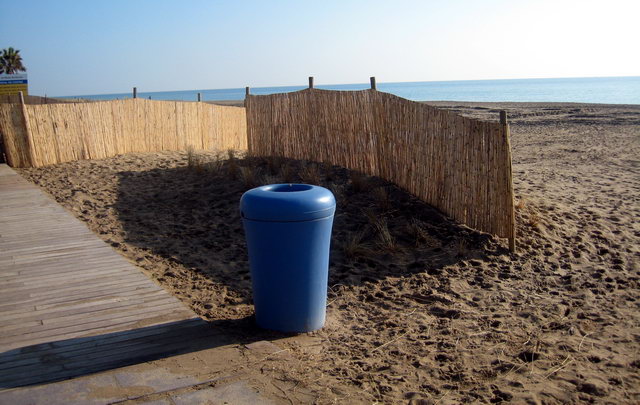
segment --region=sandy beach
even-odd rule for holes
[[[270,361],[268,369],[253,370],[297,388],[279,398],[284,403],[369,403],[376,402],[426,404],[507,402],[537,404],[574,403],[638,403],[640,394],[640,106],[557,103],[491,103],[429,102],[472,117],[497,120],[499,110],[507,110],[511,126],[518,252],[510,254],[505,241],[460,225],[393,185],[331,165],[207,151],[123,155],[103,160],[73,162],[35,169],[19,169],[20,174],[44,189],[117,251],[204,318],[227,330],[240,344],[259,335],[286,349],[288,356]],[[278,182],[309,182],[331,188],[338,200],[331,251],[327,323],[322,330],[297,336],[261,331],[252,324],[251,284],[244,236],[238,210],[240,195],[252,186]],[[387,225],[388,235],[379,232],[380,218]],[[306,393],[296,398],[295,390]]]

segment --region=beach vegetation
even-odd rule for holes
[[[360,172],[354,171],[350,173],[350,182],[352,190],[357,193],[360,192],[366,192],[370,190],[371,184],[370,180],[368,176]]]
[[[296,172],[293,166],[289,163],[285,163],[282,167],[281,173],[282,181],[285,183],[293,183],[295,182],[295,178]]]
[[[370,250],[368,249],[363,241],[365,234],[365,229],[360,230],[352,233],[347,236],[345,241],[340,245],[343,253],[346,258],[352,259],[369,254]]]
[[[195,152],[195,148],[191,145],[187,147],[187,167],[192,170],[199,172],[205,171],[204,170],[203,158]]]
[[[328,189],[333,193],[335,199],[338,206],[342,206],[346,204],[346,200],[344,192],[344,186],[338,184],[332,183],[328,185]]]
[[[205,166],[208,171],[216,173],[221,171],[222,168],[224,163],[224,152],[220,151],[218,151],[213,154],[212,159],[211,159],[207,162]]]
[[[280,171],[282,164],[283,158],[279,156],[269,156],[264,158],[265,161],[267,166],[268,172],[272,175],[277,175]]]
[[[532,212],[529,216],[527,223],[532,228],[539,228],[540,224],[540,217],[538,213]]]
[[[234,180],[238,178],[239,174],[239,165],[238,160],[236,156],[237,154],[235,150],[229,149],[227,152],[227,174],[229,178]]]
[[[468,254],[469,249],[466,241],[462,238],[461,238],[459,239],[458,239],[455,245],[455,256],[459,258],[462,257],[466,257]]]
[[[266,185],[273,184],[280,184],[281,182],[279,177],[275,175],[270,174],[266,174],[262,176],[262,184]]]
[[[332,182],[336,180],[337,178],[336,174],[333,169],[333,165],[329,162],[323,162],[322,165],[322,169],[324,173],[324,177],[325,177],[327,181]]]
[[[260,185],[260,180],[259,169],[253,166],[244,166],[239,168],[240,179],[246,189],[250,189],[256,187]]]
[[[391,234],[386,218],[380,217],[373,223],[377,236],[377,244],[379,248],[387,252],[392,253],[396,253],[400,251],[400,246],[397,241],[395,237]]]
[[[415,247],[424,247],[429,248],[440,247],[441,245],[440,240],[430,235],[426,229],[426,225],[422,222],[417,219],[413,218],[412,219],[408,226],[408,232],[415,244]]]
[[[377,202],[381,210],[386,211],[391,210],[391,203],[389,195],[386,188],[383,186],[373,189],[372,192],[373,196]]]
[[[367,208],[362,210],[363,214],[367,217],[369,224],[374,231],[377,239],[376,244],[382,250],[391,253],[396,253],[401,250],[396,238],[391,234],[387,220],[385,217],[376,214],[373,209]]]
[[[320,185],[321,181],[319,168],[317,164],[313,163],[308,163],[303,166],[300,176],[302,181],[305,183],[315,185]]]

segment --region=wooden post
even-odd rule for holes
[[[507,112],[503,110],[501,111],[500,112],[500,123],[503,125],[507,125]]]
[[[47,96],[45,93],[44,100],[44,104],[48,104]]]
[[[503,110],[500,113],[500,122],[503,127],[507,150],[509,154],[508,169],[509,169],[507,183],[509,187],[509,197],[511,209],[511,213],[509,214],[511,217],[511,227],[509,241],[509,248],[510,252],[515,253],[516,249],[515,217],[515,209],[513,185],[511,156],[510,151],[510,130],[508,122],[507,112]]]
[[[133,97],[134,99],[137,98],[137,88],[135,87],[133,87]]]
[[[309,88],[312,89],[314,88],[314,79],[313,77],[309,77]]]
[[[249,96],[250,94],[250,88],[248,85],[245,89],[245,96]]]
[[[27,109],[25,104],[23,92],[19,92],[19,100],[21,107],[23,118],[23,124],[25,129],[25,133],[29,150],[28,153],[30,167],[36,167],[35,148],[31,134],[29,122]]]
[[[371,89],[373,90],[377,90],[376,84],[376,80],[375,77],[370,77]]]
[[[1,131],[0,133],[0,163],[8,163],[8,159],[6,153],[5,155],[4,146],[4,142]]]
[[[197,93],[197,101],[200,102],[201,102],[201,93]]]

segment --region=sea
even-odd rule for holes
[[[536,79],[475,80],[455,81],[437,81],[377,83],[378,90],[416,101],[460,101],[483,102],[564,102],[622,104],[640,104],[640,76],[627,77],[558,78]],[[199,92],[203,101],[236,100],[243,100],[245,96],[245,88],[231,88],[229,89],[211,89],[153,92],[138,91],[138,97],[159,100],[195,101]],[[251,94],[260,95],[289,92],[305,89],[306,85],[294,86],[257,87],[250,89]],[[346,91],[353,90],[361,90],[370,88],[369,82],[352,84],[316,85],[315,88]],[[131,93],[83,95],[68,96],[63,98],[78,98],[104,100],[131,98]]]

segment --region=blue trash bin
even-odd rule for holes
[[[336,204],[333,194],[325,188],[304,184],[275,184],[255,188],[244,193],[241,199],[240,206],[248,249],[253,291],[256,322],[262,328],[286,332],[307,332],[321,328],[325,321],[330,240]]]

